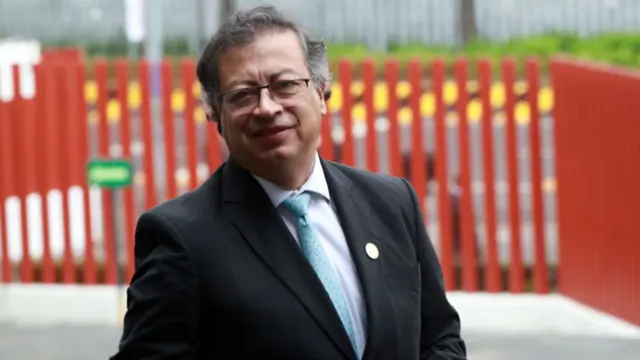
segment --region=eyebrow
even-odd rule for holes
[[[239,85],[252,86],[260,86],[261,84],[256,81],[252,80],[236,80],[229,83],[227,87],[232,90]],[[273,74],[268,78],[272,81],[284,75],[294,75],[301,76],[296,70],[289,68],[285,68]]]

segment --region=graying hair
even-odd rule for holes
[[[216,109],[215,102],[220,91],[219,60],[226,52],[235,47],[250,44],[259,36],[271,32],[292,31],[298,35],[302,49],[306,55],[306,61],[311,80],[317,86],[329,87],[331,79],[324,41],[312,40],[309,34],[294,21],[286,17],[272,5],[262,5],[246,11],[240,11],[234,16],[225,22],[207,44],[199,60],[197,67],[197,77],[201,85],[204,101],[211,108]]]

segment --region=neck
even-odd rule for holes
[[[276,165],[270,164],[250,168],[246,167],[250,172],[286,190],[299,190],[305,182],[309,179],[315,165],[316,158],[313,152],[311,159],[302,159],[298,162],[285,162],[283,161]]]

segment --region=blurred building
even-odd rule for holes
[[[365,43],[378,48],[393,44],[417,43],[450,45],[459,42],[458,5],[460,0],[276,0],[271,3],[295,14],[314,32],[320,34],[328,41]],[[607,31],[629,31],[640,30],[640,0],[475,0],[476,14],[479,35],[492,41],[556,31],[568,31],[586,35]],[[21,36],[40,39],[45,42],[84,42],[124,36],[124,0],[0,0],[0,36]],[[220,0],[152,0],[164,1],[163,30],[166,37],[187,39],[190,47],[194,48],[218,26]],[[245,8],[264,3],[260,0],[235,0],[237,8]]]

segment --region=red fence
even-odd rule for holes
[[[636,103],[640,97],[640,74],[617,69],[559,59],[550,65],[557,102],[555,114],[557,120],[556,137],[558,192],[558,208],[561,262],[559,274],[559,290],[572,298],[640,325],[640,223],[638,216],[640,212],[640,106]]]
[[[91,68],[80,62],[45,62],[35,67],[36,98],[22,99],[17,84],[13,100],[0,103],[0,215],[2,254],[2,282],[116,283],[117,276],[115,244],[118,233],[124,238],[124,267],[127,280],[132,272],[133,229],[138,212],[194,187],[225,158],[224,147],[214,127],[198,121],[198,99],[193,90],[195,61],[187,58],[178,64],[162,61],[158,77],[162,89],[181,89],[183,95],[175,100],[170,91],[161,91],[159,117],[154,122],[152,70],[146,60],[132,65],[123,59],[112,64],[97,60]],[[447,289],[523,292],[530,289],[542,294],[550,291],[549,263],[546,256],[541,157],[539,94],[542,80],[537,59],[527,60],[523,78],[518,78],[516,62],[507,58],[500,63],[500,73],[494,74],[492,64],[486,60],[471,64],[461,57],[454,62],[451,73],[442,60],[426,64],[413,60],[405,66],[391,59],[378,68],[370,60],[358,65],[344,60],[337,65],[339,92],[333,92],[339,107],[323,121],[321,156],[333,159],[375,171],[383,170],[399,176],[409,176],[419,195],[441,258]],[[125,190],[117,205],[104,191],[94,199],[85,177],[86,162],[93,157],[133,157],[137,171],[135,185]],[[527,124],[529,179],[523,179],[519,172],[521,145],[519,117],[523,105],[527,111],[521,116]],[[530,203],[531,259],[524,262],[522,199]],[[499,181],[509,189],[505,225],[507,236],[502,245],[497,196]],[[42,235],[33,232],[27,204],[34,193],[42,200],[36,212]],[[52,217],[61,217],[62,256],[54,256]],[[83,97],[89,72],[97,88],[95,106]],[[52,212],[50,190],[62,190],[60,210]],[[19,237],[21,255],[11,259],[10,237]],[[472,154],[481,154],[482,176],[478,182]],[[112,208],[121,209],[121,229],[113,227]],[[139,86],[140,99],[131,101],[131,82],[134,78]],[[80,212],[73,213],[72,187],[79,193]],[[495,175],[503,155],[506,178],[500,181]],[[452,148],[456,155],[458,181],[452,182]],[[20,229],[9,230],[9,215],[19,219]],[[400,94],[405,72],[410,93]],[[8,197],[18,204],[19,217],[9,207]],[[457,91],[453,100],[448,88],[451,76]],[[479,211],[474,194],[482,192],[482,206]],[[382,99],[377,91],[379,83],[387,86]],[[366,162],[357,163],[361,144]],[[43,249],[36,255],[30,250],[40,242]],[[364,119],[359,119],[356,107],[364,106]],[[109,103],[115,99],[119,105],[114,115]],[[362,84],[362,94],[352,90],[356,83]],[[530,189],[522,196],[523,181],[527,181]],[[503,85],[502,92],[494,92],[496,81]],[[182,102],[181,110],[175,112],[174,101]],[[495,144],[500,144],[506,154],[496,152]],[[457,139],[453,148],[448,145],[452,136]],[[501,258],[500,248],[511,250]],[[502,137],[496,138],[496,128],[501,128]],[[470,79],[470,71],[477,73],[477,79]],[[335,136],[339,127],[345,136]],[[480,139],[473,142],[472,130]],[[402,166],[409,159],[409,170]],[[429,208],[431,198],[437,206]],[[384,99],[384,108],[376,104]],[[434,165],[435,173],[426,170]]]

